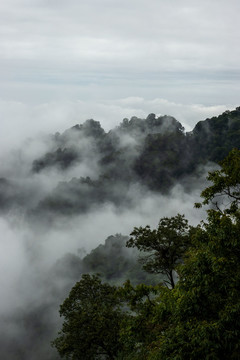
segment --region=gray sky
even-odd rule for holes
[[[145,116],[150,112],[173,115],[184,124],[187,130],[191,129],[198,120],[218,114],[227,108],[232,108],[239,105],[240,81],[240,39],[239,22],[240,4],[239,0],[181,0],[67,0],[3,0],[0,4],[0,113],[1,119],[0,128],[3,142],[14,124],[15,133],[9,136],[13,142],[27,135],[31,135],[38,131],[59,131],[92,117],[101,121],[105,129],[115,125],[124,117]]]

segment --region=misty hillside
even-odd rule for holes
[[[3,284],[2,298],[0,304],[0,313],[3,319],[3,324],[0,328],[2,358],[10,360],[21,359],[39,360],[44,359],[48,360],[59,359],[55,350],[51,349],[50,342],[56,335],[59,329],[58,308],[76,281],[86,272],[96,272],[101,274],[103,278],[112,283],[121,283],[128,278],[135,284],[143,282],[150,284],[156,282],[154,278],[142,271],[137,261],[138,253],[125,248],[125,243],[134,226],[149,225],[156,226],[161,216],[172,216],[179,212],[184,213],[192,224],[196,224],[202,219],[203,213],[192,208],[205,184],[205,176],[208,170],[217,166],[217,162],[225,157],[233,147],[240,148],[240,107],[233,111],[228,111],[216,117],[199,122],[191,132],[186,133],[180,122],[170,116],[156,116],[152,113],[145,119],[134,117],[122,121],[118,127],[106,132],[96,120],[86,120],[82,125],[76,125],[64,132],[42,138],[28,140],[21,148],[4,156],[0,169],[0,228],[2,235],[2,273],[6,274]]]
[[[226,156],[231,149],[240,145],[240,107],[233,111],[227,111],[217,117],[198,122],[192,132],[185,133],[181,123],[171,116],[163,116],[157,117],[152,113],[145,119],[134,117],[122,121],[119,126],[106,133],[98,121],[86,120],[83,124],[74,126],[61,134],[57,133],[48,139],[47,151],[43,151],[37,158],[33,160],[29,172],[34,176],[48,176],[55,172],[64,174],[63,181],[55,182],[51,189],[37,197],[35,189],[25,188],[25,184],[16,184],[14,179],[10,180],[4,177],[0,178],[0,207],[2,211],[16,206],[25,207],[25,192],[31,192],[32,203],[27,206],[28,213],[34,217],[44,214],[49,219],[56,213],[69,216],[74,214],[83,213],[104,203],[112,204],[118,207],[135,206],[132,194],[140,186],[153,192],[167,193],[177,182],[181,182],[187,177],[198,173],[200,167],[210,162],[218,162]]]
[[[56,134],[52,140],[52,151],[44,154],[33,162],[32,169],[33,173],[44,171],[50,168],[60,168],[64,170],[74,166],[83,164],[87,161],[92,167],[97,169],[98,175],[68,179],[69,181],[60,183],[46,198],[41,201],[37,207],[37,211],[59,212],[66,214],[84,212],[89,208],[100,203],[109,202],[117,206],[131,205],[132,199],[128,189],[140,183],[152,191],[165,193],[175,184],[187,176],[194,174],[200,166],[210,161],[218,162],[224,158],[233,147],[240,147],[240,107],[230,112],[226,112],[219,116],[198,123],[191,133],[184,133],[184,128],[175,118],[168,116],[157,117],[151,113],[145,120],[133,116],[130,120],[125,118],[118,127],[106,133],[98,121],[88,120],[83,124],[75,126],[61,134]]]

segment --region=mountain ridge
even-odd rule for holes
[[[217,163],[223,159],[231,149],[240,147],[240,106],[232,111],[226,111],[218,116],[198,122],[191,132],[185,132],[182,124],[173,117],[166,115],[157,117],[153,112],[144,119],[133,116],[130,120],[126,118],[115,128],[106,133],[99,122],[92,119],[87,120],[82,124],[75,125],[61,134],[57,133],[51,136],[49,150],[33,160],[30,166],[30,176],[39,177],[42,173],[47,179],[50,171],[63,174],[62,181],[56,180],[51,189],[45,191],[37,197],[37,189],[26,189],[7,178],[1,178],[0,195],[0,211],[5,211],[18,206],[23,209],[25,205],[22,194],[31,190],[31,199],[36,198],[27,209],[27,213],[36,216],[43,215],[50,219],[56,213],[65,216],[84,213],[95,207],[108,203],[118,207],[132,205],[131,189],[142,187],[142,191],[148,191],[167,194],[174,185],[182,181],[187,177],[198,174],[199,168],[204,166],[209,162]],[[11,187],[11,192],[15,196],[7,196]],[[71,169],[75,169],[74,176]]]
[[[71,179],[61,184],[61,189],[57,186],[52,193],[38,204],[38,211],[55,211],[65,213],[64,208],[70,213],[75,213],[87,210],[93,200],[94,206],[100,203],[109,202],[119,206],[123,201],[131,203],[127,190],[132,185],[140,184],[150,190],[166,194],[174,185],[185,177],[195,174],[199,166],[211,161],[216,163],[224,158],[232,148],[240,146],[240,106],[233,111],[227,111],[217,117],[198,122],[191,133],[185,133],[182,125],[175,118],[168,116],[157,117],[150,113],[146,119],[133,117],[129,120],[125,118],[119,126],[106,133],[99,122],[91,119],[81,125],[77,125],[67,130],[61,135],[57,135],[57,145],[63,144],[56,151],[58,155],[54,161],[48,159],[53,159],[54,155],[47,155],[33,162],[32,172],[45,171],[49,168],[56,167],[63,162],[64,166],[60,165],[63,171],[81,162],[97,165],[99,172],[95,178],[81,176],[77,179]],[[74,160],[69,159],[68,153],[76,154]],[[73,199],[70,204],[64,194]]]

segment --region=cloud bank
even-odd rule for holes
[[[50,1],[37,0],[33,3],[28,0],[12,0],[0,4],[1,15],[0,70],[1,81],[0,92],[2,100],[11,100],[39,104],[44,102],[68,99],[97,101],[135,96],[151,99],[156,97],[169,99],[177,103],[201,103],[207,105],[233,103],[238,102],[240,53],[239,46],[238,15],[240,8],[238,0],[214,0],[210,2],[206,0],[200,2],[185,0],[180,3],[176,0],[169,2],[152,0],[130,1],[105,1],[91,0],[86,3],[72,0],[67,3],[63,1]]]
[[[59,327],[58,308],[70,289],[80,277],[82,273],[72,274],[67,271],[56,272],[55,263],[69,252],[78,256],[82,253],[82,248],[89,252],[101,243],[110,235],[118,233],[129,235],[135,226],[142,226],[149,225],[156,227],[160,218],[164,216],[174,216],[177,212],[184,213],[192,224],[196,224],[205,214],[201,211],[193,209],[193,205],[199,198],[199,194],[205,183],[204,177],[195,176],[185,179],[185,183],[177,184],[166,196],[154,193],[141,184],[132,184],[128,189],[120,187],[121,183],[114,188],[114,193],[119,194],[116,202],[105,201],[101,203],[97,202],[85,211],[71,214],[55,212],[51,222],[46,221],[45,214],[40,212],[33,219],[29,214],[29,210],[36,207],[40,200],[46,197],[57,186],[59,182],[68,181],[74,176],[86,176],[90,174],[93,178],[97,178],[99,174],[95,159],[99,155],[93,154],[93,159],[89,156],[94,147],[91,139],[80,137],[80,143],[84,144],[83,155],[85,160],[79,165],[74,165],[65,171],[57,167],[47,168],[38,173],[32,173],[32,161],[46,151],[51,150],[51,137],[41,136],[30,139],[22,143],[21,140],[28,134],[18,132],[18,142],[14,139],[5,144],[5,150],[2,154],[2,163],[0,171],[0,175],[3,187],[5,181],[9,181],[6,202],[15,200],[16,206],[3,208],[0,215],[1,253],[0,259],[2,276],[0,282],[3,293],[0,303],[0,314],[4,321],[0,327],[2,355],[11,360],[16,359],[16,353],[33,360],[46,359],[53,359],[56,354],[50,346],[50,341],[55,337]],[[144,99],[135,98],[119,100],[115,108],[125,111],[134,104],[141,114]],[[134,148],[135,144],[130,136],[126,136],[120,145]],[[127,192],[124,202],[118,205],[122,190]],[[79,141],[70,131],[68,143]],[[37,122],[36,129],[32,123],[33,134],[39,130]],[[14,144],[16,150],[12,151],[7,147]],[[19,149],[16,144],[23,144]],[[46,131],[50,126],[46,123]],[[109,126],[113,122],[109,119]]]

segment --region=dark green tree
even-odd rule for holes
[[[239,206],[240,200],[240,151],[237,149],[233,149],[225,159],[220,163],[222,169],[210,172],[209,173],[207,179],[213,184],[208,187],[203,191],[201,195],[204,199],[202,204],[213,204],[217,210],[222,211],[229,213],[235,213]],[[197,202],[196,207],[200,207],[202,205]]]
[[[240,213],[238,208],[240,179],[239,172],[239,151],[233,150],[223,163],[221,170],[210,173],[209,178],[213,183],[201,193],[206,204],[213,200],[216,207],[208,210],[208,219],[195,231],[192,241],[193,245],[189,251],[183,265],[179,269],[180,279],[176,287],[171,293],[171,299],[174,299],[174,305],[168,317],[168,324],[165,330],[159,334],[159,339],[155,342],[155,346],[147,358],[153,360],[166,360],[170,359],[187,360],[209,359],[213,360],[240,359]],[[228,205],[225,201],[221,210],[214,200],[222,196],[228,199]],[[159,314],[163,314],[167,301],[159,303]]]
[[[135,228],[131,234],[131,238],[127,242],[126,247],[135,247],[141,251],[142,251],[148,254],[140,258],[140,260],[143,264],[143,269],[151,273],[162,274],[165,276],[164,283],[174,289],[176,278],[176,267],[182,260],[185,252],[189,245],[189,229],[188,222],[183,215],[178,214],[177,216],[169,218],[167,217],[160,219],[157,229],[151,230],[150,226]]]
[[[148,349],[148,345],[152,343],[156,338],[156,332],[155,311],[157,302],[157,298],[156,296],[159,290],[159,286],[150,286],[142,284],[133,287],[130,281],[126,281],[120,289],[121,296],[124,298],[128,309],[129,309],[128,316],[126,316],[122,323],[120,336],[124,349],[123,355],[124,355],[123,359],[128,359],[145,360]]]
[[[105,359],[112,360],[117,358],[118,354],[121,350],[121,346],[119,339],[120,324],[124,316],[121,307],[121,300],[117,293],[117,288],[106,283],[102,283],[98,275],[92,275],[85,274],[80,281],[75,284],[68,297],[63,303],[60,308],[60,315],[64,317],[64,322],[57,338],[53,341],[53,345],[58,351],[62,358],[75,360],[86,360]]]
[[[168,318],[168,325],[164,332],[159,333],[159,340],[149,359],[165,360],[169,359],[187,360],[210,359],[215,360],[240,359],[240,219],[233,221],[230,216],[216,211],[211,211],[208,218],[208,222],[195,234],[195,247],[190,250],[180,271],[180,280],[173,292],[175,302],[171,313]],[[168,299],[159,304],[159,313],[163,312]],[[160,316],[159,322],[163,321]]]

